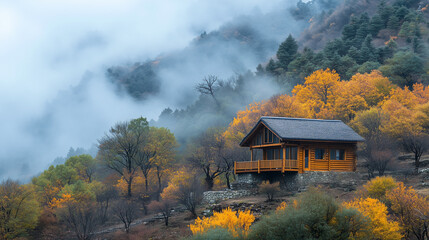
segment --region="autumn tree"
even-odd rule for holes
[[[358,209],[362,214],[370,219],[370,230],[373,238],[377,239],[388,240],[398,239],[402,239],[401,229],[398,222],[389,220],[388,216],[387,207],[383,203],[376,199],[370,198],[361,198],[345,204],[346,207],[350,207]]]
[[[29,231],[36,227],[40,211],[38,202],[37,202],[34,190],[31,185],[21,185],[17,182],[9,179],[10,180],[3,181],[0,186],[0,239],[14,239],[27,236]]]
[[[153,157],[153,163],[155,170],[158,185],[157,198],[161,194],[163,186],[163,177],[165,177],[171,169],[176,155],[175,150],[178,145],[175,138],[174,134],[170,130],[166,128],[161,128],[151,127],[149,131],[149,142],[147,147],[148,151],[156,153]]]
[[[88,181],[86,182],[91,182],[94,174],[96,170],[96,162],[94,158],[91,155],[87,154],[83,154],[78,156],[73,156],[66,160],[65,165],[74,168],[77,172],[78,176],[83,180]]]
[[[147,142],[149,128],[147,120],[142,117],[141,118],[135,119],[128,122],[119,123],[112,127],[107,135],[99,140],[99,158],[111,169],[121,176],[127,182],[127,196],[132,197],[132,185],[136,172],[139,168],[139,163],[137,155],[141,149]]]
[[[428,230],[429,226],[429,198],[418,195],[416,191],[411,187],[405,187],[403,183],[399,182],[396,188],[393,189],[386,194],[387,199],[391,202],[391,209],[401,225],[404,229],[406,239],[409,238],[412,233],[417,239],[422,240],[429,238],[429,234]]]
[[[32,182],[35,187],[37,194],[40,199],[40,202],[44,205],[51,205],[52,201],[60,192],[66,185],[71,185],[80,179],[75,168],[68,166],[64,165],[66,164],[61,164],[56,166],[51,166],[46,170],[38,176],[33,178]]]
[[[316,118],[332,118],[332,114],[329,110],[334,106],[337,96],[337,89],[340,82],[340,76],[333,70],[328,69],[324,70],[318,70],[309,76],[305,78],[305,83],[302,85],[296,85],[292,92],[296,96],[297,100],[302,103],[302,105],[306,110],[309,117]]]
[[[181,169],[173,174],[173,176],[168,185],[163,191],[161,195],[162,199],[174,201],[184,205],[186,208],[192,215],[195,219],[197,217],[196,210],[197,206],[201,203],[202,197],[202,190],[201,185],[197,176],[195,172],[185,169]]]

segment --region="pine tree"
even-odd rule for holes
[[[349,56],[350,56],[353,60],[358,61],[359,57],[360,59],[360,53],[359,51],[356,47],[352,46],[349,50],[347,54]]]
[[[372,37],[371,35],[367,35],[364,41],[360,50],[360,57],[358,63],[361,64],[367,61],[375,61],[377,60],[374,54],[375,50],[371,43],[372,41]]]
[[[290,34],[284,42],[280,45],[278,50],[277,53],[277,57],[279,61],[280,67],[284,69],[285,70],[287,70],[287,67],[289,64],[294,58],[296,54],[298,49],[298,45],[294,38],[293,38],[291,34]]]
[[[373,16],[370,22],[369,29],[370,34],[373,34],[371,35],[376,36],[381,29],[383,29],[384,25],[382,20],[380,16],[380,15],[376,14],[378,15]]]
[[[270,60],[267,65],[265,70],[273,75],[277,75],[276,68],[277,70],[277,65],[273,59],[270,59]]]
[[[389,18],[388,25],[387,23],[387,28],[394,30],[397,30],[399,28],[400,24],[398,17],[395,15],[391,15]]]

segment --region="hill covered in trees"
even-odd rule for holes
[[[299,37],[292,35],[278,41],[280,36],[286,35],[281,15],[261,15],[257,22],[259,31],[272,23],[279,35],[269,35],[273,31],[259,32],[243,19],[239,23],[221,27],[219,31],[202,34],[186,49],[130,66],[117,66],[106,69],[109,80],[115,83],[121,93],[129,94],[139,101],[144,101],[161,90],[166,76],[174,79],[168,69],[180,69],[194,62],[199,63],[184,70],[199,68],[201,77],[188,90],[197,93],[198,99],[183,104],[183,108],[166,108],[155,122],[142,117],[115,124],[99,137],[96,158],[81,149],[71,150],[65,161],[51,166],[25,185],[11,179],[0,184],[0,239],[24,238],[31,239],[90,239],[102,234],[111,226],[120,224],[127,236],[139,218],[151,213],[159,213],[167,231],[173,208],[187,213],[189,219],[197,219],[189,225],[195,239],[203,239],[213,235],[225,239],[279,239],[283,236],[312,238],[399,239],[427,238],[428,199],[409,187],[390,178],[377,178],[371,181],[350,200],[340,202],[317,190],[305,193],[254,223],[255,217],[250,211],[238,212],[227,209],[215,214],[212,218],[198,219],[203,191],[228,188],[235,177],[233,171],[234,161],[248,159],[248,151],[237,146],[240,141],[260,117],[265,115],[308,118],[341,119],[367,139],[359,148],[361,174],[369,178],[384,175],[387,170],[401,171],[393,167],[400,157],[412,158],[413,164],[403,171],[404,176],[414,175],[420,182],[427,180],[422,158],[429,147],[429,99],[427,46],[429,37],[427,3],[397,0],[368,2],[359,0],[355,6],[349,1],[321,1],[299,2],[296,7],[287,10],[291,17],[304,22],[308,27]],[[211,65],[210,59],[224,59],[225,63]],[[254,63],[255,71],[247,69]],[[232,69],[240,69],[234,76]]]

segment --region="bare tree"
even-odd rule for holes
[[[107,186],[99,190],[95,193],[99,211],[100,219],[101,223],[103,224],[107,222],[108,218],[109,210],[112,199],[113,201],[118,195],[118,194],[116,190],[113,186]]]
[[[191,212],[192,216],[195,218],[197,217],[196,210],[197,206],[201,203],[202,199],[202,193],[203,191],[201,185],[197,176],[194,176],[191,180],[190,182],[185,185],[181,185],[180,184],[177,198],[179,203],[183,204],[186,208],[187,210]]]
[[[130,228],[133,221],[135,221],[138,215],[138,208],[136,204],[133,201],[129,200],[122,200],[117,202],[113,208],[113,212],[114,214],[124,225],[126,233],[129,233]]]
[[[208,95],[212,97],[218,107],[220,107],[220,104],[217,99],[215,95],[215,91],[217,90],[217,86],[215,85],[217,82],[219,83],[218,77],[214,75],[209,75],[203,78],[203,82],[198,84],[197,85],[196,87],[197,91],[204,95]]]
[[[75,203],[71,203],[67,204],[64,208],[59,211],[59,216],[66,224],[75,234],[76,238],[80,240],[88,240],[93,238],[94,232],[101,222],[99,216],[98,210],[94,204],[82,202]]]
[[[397,154],[397,148],[395,142],[386,135],[381,135],[368,139],[365,143],[365,145],[360,153],[365,159],[365,166],[368,170],[369,178],[374,178],[374,171],[378,171],[380,176],[384,175],[385,170],[391,161],[396,158]]]
[[[163,216],[165,224],[165,226],[168,226],[169,222],[169,218],[171,215],[171,208],[173,203],[174,202],[168,199],[163,199],[160,201],[153,201],[147,206],[155,212],[160,212]]]
[[[409,134],[404,134],[402,137],[402,145],[405,151],[410,152],[414,154],[415,172],[417,174],[419,170],[420,161],[421,157],[429,148],[429,136],[426,134],[407,133]]]
[[[127,193],[128,198],[132,196],[132,191],[131,186],[137,170],[140,166],[139,161],[140,159],[136,156],[146,143],[149,129],[147,120],[144,118],[133,119],[131,122],[118,123],[110,129],[109,133],[99,141],[99,149],[98,156],[107,166],[118,174],[123,177],[128,186]]]
[[[208,189],[211,190],[214,185],[214,179],[223,173],[224,173],[225,169],[223,159],[219,157],[219,148],[215,145],[217,145],[216,133],[217,129],[209,129],[196,138],[188,150],[188,160],[192,166],[199,169],[203,171],[205,176],[205,181]]]

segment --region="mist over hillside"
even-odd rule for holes
[[[94,1],[90,3],[82,1],[63,2],[47,1],[40,3],[21,1],[2,3],[0,7],[1,47],[0,114],[2,133],[0,155],[0,179],[10,177],[26,180],[51,164],[56,157],[66,155],[70,147],[90,148],[114,123],[142,116],[156,120],[164,109],[185,109],[202,97],[195,90],[195,86],[205,76],[212,74],[232,84],[233,88],[238,85],[231,78],[238,79],[240,74],[245,75],[250,68],[253,72],[258,63],[266,61],[275,54],[276,46],[290,33],[297,35],[308,23],[304,20],[296,21],[290,10],[297,2],[283,1],[262,2],[258,1],[227,1],[214,3],[186,1],[175,4],[160,1],[153,3],[129,0],[125,1]],[[226,112],[231,112],[253,101],[268,98],[280,89],[268,80],[262,83],[267,90],[257,97],[253,94],[260,85],[244,90],[250,94]],[[142,80],[139,74],[132,74],[136,69],[144,75],[150,75],[149,81]],[[151,90],[144,89],[151,84]],[[219,121],[225,123],[226,119]]]

